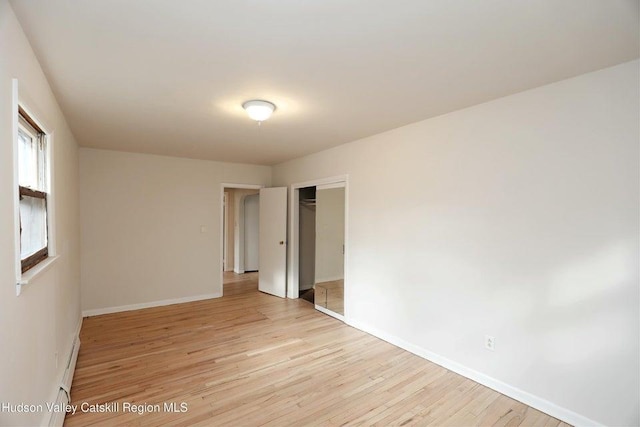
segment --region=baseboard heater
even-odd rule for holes
[[[70,392],[74,373],[80,347],[80,341],[79,336],[76,336],[67,364],[56,398],[55,403],[57,407],[63,407],[71,402]],[[64,423],[66,412],[62,411],[57,412],[52,412],[48,425],[51,427],[61,427]]]

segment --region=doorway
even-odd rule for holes
[[[347,227],[346,214],[346,178],[340,178],[293,185],[292,190],[290,235],[291,239],[290,257],[292,264],[289,274],[291,286],[290,298],[300,298],[313,303],[316,309],[344,321],[345,311],[345,283],[346,231]]]
[[[231,295],[248,292],[258,291],[259,263],[259,195],[260,185],[222,184],[221,242],[222,250],[222,275],[221,279],[223,295]]]

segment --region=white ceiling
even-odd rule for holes
[[[168,0],[12,0],[13,7],[39,59],[75,135],[82,146],[247,163],[273,164],[434,116],[583,73],[635,59],[639,56],[639,1],[633,0]],[[279,107],[273,117],[260,127],[246,117],[240,103],[254,98],[271,100]]]

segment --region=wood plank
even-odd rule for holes
[[[304,301],[280,299],[257,291],[257,274],[237,275],[225,273],[224,298],[85,318],[81,333],[82,344],[71,393],[73,404],[120,402],[120,411],[96,413],[79,412],[67,416],[65,425],[142,425],[146,426],[175,425],[272,425],[505,425],[559,426],[560,421],[321,313]],[[187,403],[188,412],[152,412],[141,414],[122,411],[123,402],[138,404]]]

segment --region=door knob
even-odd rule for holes
[[[284,245],[284,241],[280,241],[279,243],[280,245]]]

